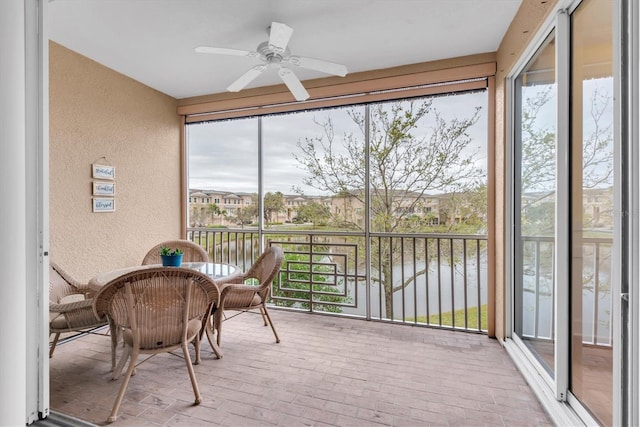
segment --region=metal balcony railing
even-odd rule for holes
[[[523,313],[526,317],[523,321],[523,336],[530,339],[553,340],[555,322],[554,311],[554,288],[556,281],[553,274],[555,270],[553,262],[554,258],[555,245],[553,237],[525,236],[522,240],[522,267],[523,299]],[[612,341],[611,259],[612,239],[602,238],[583,238],[581,242],[582,252],[580,257],[574,256],[574,264],[578,259],[582,260],[581,272],[582,282],[581,303],[583,331],[582,329],[583,344],[610,346]],[[574,243],[574,248],[579,246]]]
[[[207,250],[212,261],[234,264],[246,270],[260,254],[262,238],[265,246],[276,244],[284,248],[285,256],[281,271],[272,288],[271,303],[277,307],[425,326],[483,332],[487,330],[487,278],[486,237],[476,235],[369,233],[368,241],[364,233],[289,230],[227,229],[191,228],[187,230],[187,238],[198,243]]]
[[[480,332],[487,330],[487,278],[486,237],[474,235],[370,233],[368,245],[364,233],[345,232],[232,229],[190,228],[187,236],[207,250],[212,261],[235,264],[244,269],[248,268],[260,254],[260,241],[264,238],[264,245],[278,244],[285,250],[285,261],[273,287],[271,302],[276,307],[360,317],[377,320]],[[553,254],[555,247],[552,237],[525,236],[523,240],[523,297],[526,301],[523,336],[531,339],[552,340],[555,320],[553,306]],[[610,268],[612,239],[586,238],[582,240],[583,280],[584,343],[596,345],[612,345],[611,314]]]

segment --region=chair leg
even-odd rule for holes
[[[215,311],[214,318],[214,322],[213,326],[217,334],[216,341],[217,341],[217,345],[220,346],[221,340],[222,318],[223,310],[219,309]]]
[[[127,349],[126,353],[131,352],[131,358],[130,363],[122,383],[111,413],[107,421],[110,423],[116,421],[118,411],[124,395],[126,391],[130,378],[135,368],[135,363],[136,363],[139,352],[138,350],[131,351],[131,348],[127,346],[126,349]],[[122,360],[119,362],[122,363]]]
[[[132,351],[132,348],[128,346],[125,346],[123,353],[119,362],[115,369],[114,368],[112,379],[116,381],[119,377]]]
[[[188,349],[188,343],[184,342],[182,345],[182,349],[184,354],[185,361],[192,385],[194,393],[195,399],[195,405],[200,404],[202,400],[197,382]]]
[[[214,304],[209,304],[209,305],[205,314],[202,318],[202,325],[199,334],[200,340],[202,340],[202,338],[205,332],[212,322],[213,320],[213,315],[215,308]]]
[[[268,313],[267,307],[263,303],[260,310],[264,317],[266,316],[276,339],[276,343],[280,343],[280,340],[273,323]]]
[[[217,358],[219,359],[223,357],[223,353],[217,343],[214,339],[212,329],[213,328],[207,327],[205,331],[206,331],[206,335],[210,345]]]
[[[110,331],[111,339],[111,346],[112,366],[112,370],[113,372],[116,366],[116,351],[118,339],[118,329],[114,322],[110,319],[109,320]]]
[[[194,364],[196,365],[200,364],[200,359],[201,361],[200,354],[200,350],[201,344],[199,334],[196,334],[195,339],[194,337],[193,343],[195,351],[195,359]]]
[[[50,348],[49,357],[52,358],[54,351],[60,335],[60,333],[56,333],[54,339]]]
[[[216,308],[212,303],[207,310],[206,315],[203,317],[201,330],[199,331],[200,346],[205,332],[208,341],[213,351],[218,359],[223,358],[223,353],[220,348],[216,342],[214,342],[213,335],[215,327],[215,316]]]

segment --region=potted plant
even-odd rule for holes
[[[180,267],[182,262],[183,252],[180,248],[172,249],[166,246],[162,246],[160,250],[160,254],[162,261],[162,266],[169,266]]]

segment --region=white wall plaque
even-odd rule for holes
[[[115,188],[116,184],[112,182],[94,181],[93,184],[93,196],[111,196],[115,195]]]
[[[111,198],[96,198],[91,199],[93,200],[93,212],[115,212],[115,199]]]
[[[92,176],[94,179],[98,179],[115,180],[115,167],[108,165],[92,164]]]

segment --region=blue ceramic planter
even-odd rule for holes
[[[180,267],[182,262],[183,254],[178,254],[180,255],[161,255],[162,263],[163,266],[167,266]]]

